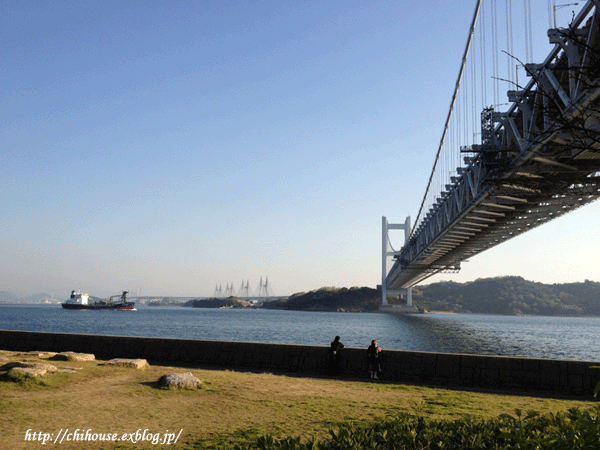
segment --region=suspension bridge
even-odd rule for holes
[[[411,287],[437,273],[459,270],[462,261],[595,200],[600,196],[600,0],[559,5],[549,0],[547,37],[550,51],[543,58],[534,63],[532,45],[535,31],[531,25],[531,0],[525,0],[523,7],[517,8],[511,0],[477,0],[449,110],[424,196],[414,224],[409,216],[404,223],[389,223],[386,217],[382,217],[382,309],[389,308],[388,295],[405,298],[406,310],[412,310]],[[557,27],[557,11],[567,6],[580,8],[564,26]],[[404,243],[400,249],[393,249],[388,230],[404,230]],[[517,26],[522,30],[521,35],[515,31]]]

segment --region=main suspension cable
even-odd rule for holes
[[[439,159],[441,150],[442,150],[455,103],[463,74],[476,25],[482,0],[478,0],[476,6],[463,56],[461,65],[457,79],[449,110],[436,156],[428,182],[424,197],[418,212],[416,221],[411,232],[411,236],[415,231],[419,223],[422,211],[427,198]]]

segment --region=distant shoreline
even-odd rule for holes
[[[560,284],[547,284],[528,281],[518,276],[501,277],[478,279],[472,282],[460,283],[448,281],[412,287],[413,305],[429,314],[449,314],[453,313],[502,315],[513,316],[529,316],[600,317],[600,282],[589,281]],[[150,302],[144,298],[131,297],[139,305],[158,307],[171,306],[184,306],[200,308],[235,308],[338,312],[377,312],[381,304],[381,291],[375,288],[363,287],[340,288],[324,287],[313,291],[292,294],[288,297],[248,298],[231,296],[226,298],[152,297]],[[44,304],[37,302],[18,302],[19,299],[4,295],[1,305],[21,305]]]

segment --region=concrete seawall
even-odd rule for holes
[[[92,353],[102,360],[117,358],[143,358],[154,364],[177,365],[235,370],[261,371],[309,376],[327,376],[326,356],[329,346],[315,346],[141,337],[134,337],[0,330],[0,349],[15,351],[68,351]],[[418,384],[436,387],[469,388],[555,396],[576,396],[592,398],[594,386],[600,378],[600,370],[589,367],[600,362],[535,359],[476,355],[384,350],[382,380],[401,383]],[[342,351],[341,372],[340,378],[367,378],[366,349],[346,348]]]

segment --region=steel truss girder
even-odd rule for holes
[[[390,288],[407,288],[442,270],[458,270],[462,261],[590,202],[600,198],[600,17],[597,4],[589,1],[569,29],[549,30],[550,42],[557,45],[542,64],[530,64],[526,67],[532,79],[523,90],[507,92],[513,104],[506,113],[493,113],[489,116],[496,125],[492,130],[486,128],[487,141],[480,146],[472,146],[477,156],[464,159],[469,165],[458,170],[460,176],[454,177],[425,217],[414,230],[402,249],[386,279]],[[466,227],[476,228],[470,235],[456,232]]]

